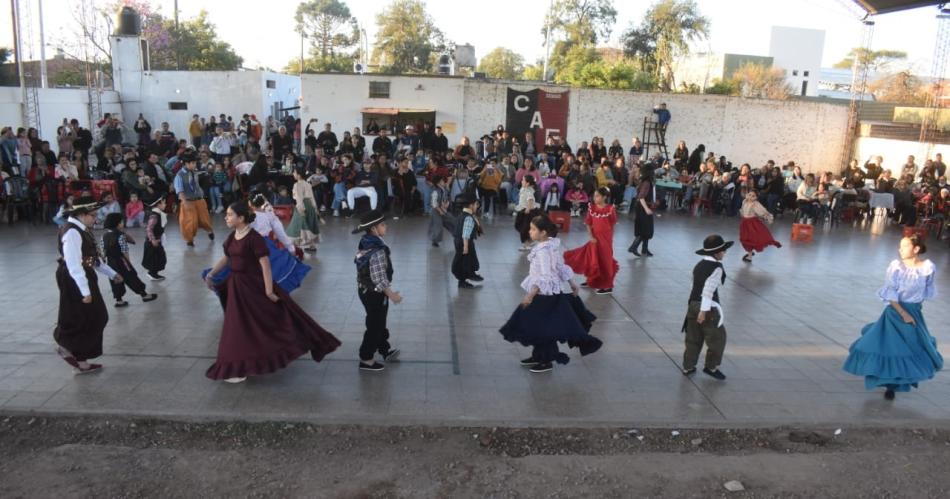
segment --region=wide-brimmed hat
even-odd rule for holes
[[[696,254],[706,256],[712,256],[719,252],[729,249],[734,243],[734,241],[725,241],[719,234],[713,234],[704,239],[703,244],[703,249],[696,251]]]
[[[165,196],[159,196],[154,199],[148,202],[147,201],[148,206],[153,208],[157,206],[161,202],[165,200]]]
[[[465,206],[476,202],[479,200],[473,194],[464,192],[456,196],[455,201],[454,199],[455,204]]]
[[[364,232],[386,220],[386,216],[378,210],[373,210],[361,216],[360,223],[351,233],[356,234]]]
[[[71,216],[85,214],[95,212],[104,205],[104,203],[97,201],[91,196],[84,196],[75,200],[73,206],[69,210],[65,210],[65,213]]]

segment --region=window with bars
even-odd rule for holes
[[[369,98],[390,98],[390,82],[369,81]]]

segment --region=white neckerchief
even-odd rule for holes
[[[165,228],[167,224],[167,214],[161,210],[157,208],[152,208],[152,212],[158,214],[160,217],[162,227]]]

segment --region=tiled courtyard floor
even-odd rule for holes
[[[105,333],[104,372],[76,378],[53,350],[52,330],[58,301],[54,278],[56,248],[54,227],[0,226],[0,412],[36,411],[56,414],[99,413],[192,418],[280,419],[391,424],[428,423],[506,425],[577,425],[618,424],[704,426],[798,424],[944,424],[950,420],[950,377],[945,372],[891,404],[877,392],[865,392],[862,380],[840,371],[847,349],[865,323],[875,320],[883,307],[875,295],[889,261],[895,257],[900,230],[892,226],[844,227],[817,230],[813,244],[789,243],[789,220],[778,221],[773,228],[784,248],[768,250],[748,266],[737,243],[725,262],[728,279],[722,293],[729,337],[723,370],[730,378],[722,383],[700,374],[689,380],[678,373],[683,338],[680,332],[696,249],[711,231],[737,240],[738,219],[667,214],[658,220],[652,259],[637,259],[624,251],[632,238],[632,221],[624,217],[617,228],[615,249],[621,270],[612,296],[597,296],[585,289],[581,296],[599,318],[592,332],[605,341],[602,351],[544,374],[531,374],[517,364],[527,350],[505,342],[497,331],[523,295],[518,286],[528,269],[509,216],[495,218],[477,244],[486,282],[483,289],[458,291],[450,274],[451,242],[436,250],[426,241],[426,219],[415,217],[391,222],[389,238],[396,267],[395,286],[406,300],[390,309],[390,328],[403,360],[381,373],[358,373],[356,353],[363,329],[363,310],[356,295],[353,256],[358,237],[349,234],[353,220],[329,219],[319,253],[308,260],[314,269],[293,297],[344,344],[320,365],[301,358],[283,371],[233,386],[203,377],[215,354],[222,316],[217,300],[203,285],[197,274],[219,256],[226,230],[219,215],[217,243],[199,234],[197,248],[186,248],[173,224],[169,231],[167,280],[148,287],[162,296],[148,305],[133,297],[128,308],[115,310],[105,285],[110,321]],[[942,348],[950,343],[950,260],[946,244],[933,242],[928,256],[938,265],[938,298],[924,306],[926,319]],[[578,218],[572,230],[562,238],[568,247],[578,247],[587,238]],[[135,262],[141,259],[141,244],[132,247]]]

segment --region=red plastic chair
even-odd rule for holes
[[[558,228],[560,232],[569,232],[570,228],[571,222],[570,212],[566,211],[552,211],[548,213],[550,219]]]

